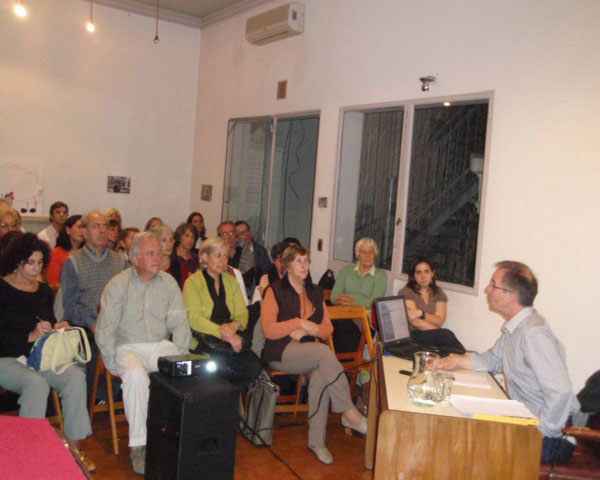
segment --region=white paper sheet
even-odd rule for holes
[[[450,400],[452,405],[459,411],[465,415],[482,414],[500,416],[530,418],[537,418],[524,404],[515,400],[501,399],[494,399],[478,397],[457,395],[452,395]]]

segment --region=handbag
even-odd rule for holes
[[[230,343],[222,340],[212,335],[202,333],[192,330],[192,336],[197,340],[198,344],[192,353],[201,354],[235,354]],[[242,347],[239,353],[250,349],[251,345],[251,338],[249,341],[245,336],[239,335],[242,339]]]
[[[61,374],[69,367],[78,363],[86,363],[91,360],[92,355],[88,339],[85,330],[80,327],[67,327],[47,334],[35,341],[27,361],[27,365],[39,371],[51,371],[56,374]]]
[[[273,443],[273,424],[277,397],[279,396],[280,387],[271,381],[264,371],[259,377],[253,381],[248,391],[248,406],[240,422],[240,428],[243,435],[255,445],[260,446],[271,446]]]

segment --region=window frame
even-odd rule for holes
[[[415,108],[420,106],[442,104],[447,101],[452,103],[482,100],[488,101],[488,112],[485,139],[485,149],[483,162],[483,175],[481,181],[481,190],[474,277],[472,287],[441,281],[437,282],[443,289],[476,295],[479,289],[485,218],[488,179],[490,163],[489,159],[491,147],[491,129],[494,107],[494,91],[482,91],[468,94],[421,98],[390,102],[347,106],[341,107],[339,111],[335,174],[332,215],[330,225],[329,258],[328,267],[337,272],[342,268],[352,263],[334,258],[335,234],[335,227],[338,207],[337,203],[339,184],[339,176],[341,167],[343,124],[345,112],[355,111],[370,112],[368,111],[390,108],[403,108],[403,128],[399,163],[396,205],[396,215],[393,242],[392,270],[385,270],[392,285],[387,287],[389,292],[395,281],[407,281],[408,276],[402,272],[402,261],[404,253],[405,226],[408,204],[408,195],[412,150],[413,126]]]

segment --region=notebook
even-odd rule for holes
[[[441,347],[425,346],[417,343],[411,338],[407,311],[404,297],[400,296],[393,296],[375,299],[375,305],[379,327],[379,331],[383,345],[383,349],[389,351],[392,355],[411,360],[414,358],[414,353],[421,351],[428,351],[437,353],[441,358],[457,351]]]

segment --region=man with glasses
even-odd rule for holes
[[[496,269],[485,291],[490,309],[504,317],[503,333],[494,346],[486,352],[461,355],[452,355],[437,362],[437,368],[451,370],[457,367],[479,371],[504,372],[511,397],[525,404],[539,419],[539,429],[543,436],[542,463],[567,463],[575,448],[569,441],[561,439],[561,431],[570,415],[575,413],[579,406],[574,394],[566,365],[564,348],[555,336],[546,320],[532,307],[538,289],[537,280],[528,266],[514,261],[504,261],[496,264]]]
[[[130,251],[132,266],[112,279],[105,288],[101,298],[101,308],[95,335],[105,365],[111,373],[121,377],[125,412],[129,425],[130,460],[136,474],[145,474],[146,423],[149,394],[149,384],[148,373],[157,371],[158,357],[188,353],[191,337],[191,333],[181,292],[174,278],[161,270],[161,246],[151,231],[135,234]]]

